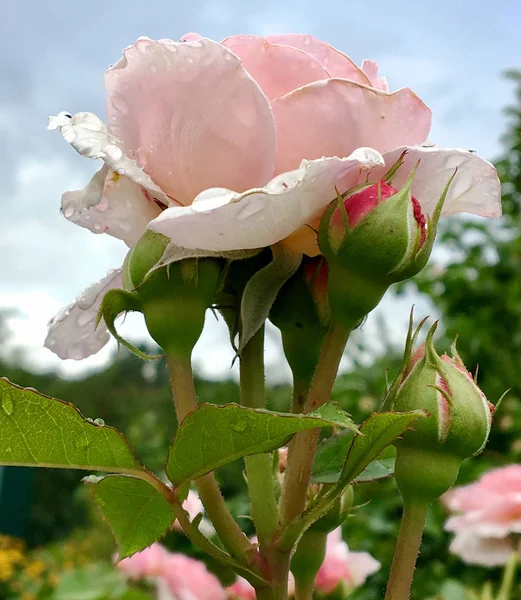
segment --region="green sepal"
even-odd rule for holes
[[[276,244],[271,247],[273,258],[271,262],[253,275],[246,285],[242,294],[240,312],[240,326],[239,355],[250,340],[263,325],[281,288],[297,271],[302,261],[302,254],[295,253],[287,249],[282,244]]]
[[[400,277],[399,281],[403,281],[412,277],[420,272],[426,265],[430,257],[437,234],[438,225],[442,210],[450,187],[457,173],[457,168],[447,183],[438,201],[432,216],[428,216],[427,221],[427,235],[421,248],[420,248],[411,264],[400,272]]]
[[[142,305],[136,292],[130,292],[120,289],[112,289],[107,292],[103,298],[100,307],[97,318],[96,326],[98,326],[102,318],[103,319],[109,331],[118,342],[140,358],[147,360],[154,360],[162,357],[162,355],[150,355],[140,350],[117,333],[115,325],[115,320],[121,314],[129,312],[142,312]]]
[[[386,394],[380,410],[383,411],[394,411],[394,400],[397,392],[410,368],[413,350],[415,344],[418,336],[428,318],[429,317],[424,317],[417,327],[414,330],[414,307],[412,307],[410,313],[408,330],[404,352],[404,356],[400,368],[396,377],[391,386],[386,390]]]
[[[153,339],[162,347],[166,354],[174,356],[188,356],[192,351],[203,330],[206,310],[214,303],[224,264],[223,259],[202,258],[200,259],[187,259],[153,272],[135,291],[139,297],[148,330]]]

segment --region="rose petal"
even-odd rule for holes
[[[270,100],[286,94],[295,89],[317,80],[330,78],[330,74],[310,55],[296,48],[288,46],[268,43],[265,38],[251,35],[237,35],[226,38],[222,43],[237,55],[241,60],[243,66],[257,82]]]
[[[92,159],[102,159],[108,167],[119,174],[124,175],[137,184],[149,190],[152,195],[167,205],[172,202],[166,195],[147,174],[142,171],[135,161],[124,154],[120,142],[108,132],[104,123],[93,113],[83,112],[72,115],[62,112],[58,116],[49,117],[48,130],[54,130],[59,128],[64,138],[79,154]]]
[[[104,323],[100,322],[99,326],[95,328],[96,319],[103,296],[111,289],[122,287],[121,269],[110,272],[100,281],[87,288],[75,302],[61,310],[49,323],[49,330],[43,345],[63,359],[80,360],[96,353],[109,341],[110,337]]]
[[[324,156],[348,156],[356,147],[367,146],[383,153],[403,145],[414,145],[425,141],[430,128],[431,111],[410,89],[403,89],[390,94],[341,79],[331,79],[310,84],[273,101],[272,106],[277,127],[277,156],[275,172],[280,173],[296,168],[302,159],[315,159]]]
[[[207,39],[181,43],[141,39],[125,51],[125,60],[118,63],[106,74],[105,83],[108,91],[107,112],[110,130],[138,160],[145,170],[166,192],[182,204],[189,204],[197,194],[209,187],[221,186],[242,191],[263,184],[273,176],[275,148],[275,126],[269,103],[259,86],[241,65],[239,59],[222,45]]]
[[[105,233],[122,240],[130,247],[134,246],[145,231],[149,222],[160,214],[161,210],[150,195],[143,188],[124,176],[104,166],[101,170],[97,172],[83,190],[65,192],[62,196],[62,212],[66,219],[95,233]]]
[[[347,158],[326,158],[314,161],[303,161],[299,169],[277,176],[263,189],[253,189],[241,194],[228,189],[216,188],[206,190],[198,196],[190,207],[170,207],[149,224],[149,228],[170,237],[175,244],[188,248],[201,248],[211,250],[233,250],[265,247],[278,242],[306,223],[320,210],[335,198],[335,186],[338,181],[350,175],[354,181],[358,181],[361,172],[372,165],[381,164],[381,155],[369,148],[360,148]]]
[[[482,538],[468,532],[464,532],[460,534],[457,534],[450,545],[449,551],[461,557],[463,561],[469,564],[473,564],[487,566],[499,566],[507,563],[513,551],[513,546],[511,538]]]
[[[413,180],[411,191],[420,203],[424,214],[432,213],[450,178],[456,172],[455,178],[450,185],[442,213],[442,216],[465,212],[485,217],[497,217],[501,215],[501,189],[495,166],[471,152],[460,149],[446,149],[434,147],[403,147],[384,153],[386,168],[390,168],[405,150],[408,150],[403,159],[403,164],[398,170],[392,181],[392,185],[398,188],[402,186],[419,160],[419,165]],[[377,168],[371,171],[370,180],[375,181],[384,174],[385,169]]]
[[[331,77],[348,79],[365,85],[369,85],[370,81],[364,72],[347,56],[330,45],[310,35],[302,34],[281,34],[268,36],[264,39],[273,44],[277,44],[286,45],[304,51],[315,59],[327,70]]]
[[[389,88],[388,87],[388,83],[386,77],[379,77],[378,72],[378,65],[375,61],[364,59],[361,64],[361,68],[368,78],[372,87],[387,92]]]

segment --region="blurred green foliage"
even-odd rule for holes
[[[508,388],[512,389],[495,417],[490,443],[483,455],[464,464],[458,483],[470,482],[487,469],[519,460],[521,453],[521,170],[521,73],[510,73],[516,87],[516,104],[508,109],[508,131],[504,138],[504,153],[496,162],[503,187],[504,218],[499,222],[471,218],[453,218],[444,222],[439,238],[437,256],[421,274],[396,290],[400,295],[410,291],[427,295],[441,318],[441,333],[437,338],[437,348],[446,349],[459,332],[459,352],[470,370],[479,365],[479,384],[493,402]],[[146,363],[122,350],[110,366],[81,380],[63,380],[52,374],[36,374],[14,365],[14,361],[0,360],[0,373],[21,385],[32,386],[45,393],[76,404],[86,417],[100,417],[126,434],[139,459],[153,471],[161,474],[168,447],[176,427],[165,364],[160,361]],[[27,536],[28,546],[53,548],[68,543],[88,528],[95,535],[99,535],[97,553],[108,561],[113,548],[108,530],[92,507],[88,494],[80,484],[83,472],[35,469],[33,485],[33,500]],[[357,485],[355,492],[356,508],[344,526],[345,537],[353,550],[369,552],[382,562],[382,569],[350,597],[354,600],[381,600],[393,554],[401,510],[400,497],[392,480]],[[450,537],[442,528],[447,515],[439,503],[431,508],[416,572],[412,600],[463,600],[466,588],[480,590],[488,580],[496,586],[501,574],[500,570],[470,567],[448,552]],[[386,369],[392,375],[399,365],[401,350],[388,341],[387,350],[370,363],[357,361],[357,344],[351,344],[352,369],[338,379],[333,397],[359,422],[379,406],[384,394]],[[241,460],[219,470],[218,477],[232,510],[248,533],[252,533]],[[197,378],[197,393],[202,400],[219,404],[239,401],[239,386],[232,380],[213,382]],[[291,391],[287,385],[269,389],[270,409],[288,410]],[[164,540],[170,548],[203,558],[182,535],[172,532]],[[217,571],[227,584],[233,575],[209,562],[209,567]],[[6,335],[0,318],[0,339]]]

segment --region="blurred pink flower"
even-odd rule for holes
[[[146,549],[120,561],[116,566],[131,579],[140,579],[146,577],[152,577],[164,575],[166,562],[171,555],[164,547],[157,543],[154,543]]]
[[[449,510],[458,514],[449,518],[445,526],[447,530],[456,533],[449,550],[461,557],[466,563],[493,566],[505,564],[514,550],[514,542],[511,534],[521,533],[521,465],[510,465],[487,472],[475,483],[453,489],[445,494],[442,499]]]
[[[368,576],[379,570],[381,564],[366,552],[351,552],[342,538],[340,526],[328,535],[325,560],[318,572],[315,582],[315,588],[319,593],[326,595],[332,592],[341,583],[347,590],[351,590],[363,584]]]
[[[74,115],[63,112],[49,120],[49,129],[57,129],[80,154],[92,159],[101,159],[104,164],[83,190],[68,191],[62,197],[62,212],[66,219],[95,233],[108,233],[132,247],[148,227],[169,237],[176,247],[212,253],[261,248],[280,242],[295,252],[316,256],[319,252],[316,234],[311,226],[335,197],[362,182],[377,183],[406,150],[402,164],[391,181],[398,190],[420,160],[411,190],[425,216],[431,214],[452,174],[459,169],[446,198],[444,213],[468,212],[484,216],[497,216],[501,213],[499,181],[494,166],[466,150],[441,148],[425,143],[431,126],[431,111],[412,90],[405,88],[390,92],[374,61],[364,60],[360,66],[328,44],[309,35],[292,34],[267,36],[237,35],[218,42],[189,33],[179,42],[139,38],[106,73],[107,126],[93,113],[81,112]],[[94,329],[99,300],[91,289],[88,303],[80,299],[51,323],[46,346],[62,358],[82,359],[98,351],[109,339],[105,328]],[[122,284],[115,276],[96,287],[98,295]]]
[[[251,584],[245,579],[239,576],[238,576],[235,582],[230,586],[226,587],[227,598],[230,600],[255,600],[256,598],[255,590]]]
[[[155,581],[159,600],[225,600],[225,592],[217,578],[207,570],[205,565],[199,561],[179,553],[171,553],[155,542],[152,546],[134,555],[119,562],[116,566],[132,579],[138,579],[147,578]]]

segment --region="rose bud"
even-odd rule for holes
[[[412,326],[409,331],[404,359],[401,370],[389,391],[383,405],[384,410],[403,412],[421,409],[426,410],[429,416],[414,423],[413,429],[406,431],[396,443],[397,453],[395,472],[397,483],[404,499],[420,499],[425,502],[432,502],[450,488],[456,479],[462,461],[482,451],[488,439],[492,421],[490,405],[464,365],[453,344],[451,357],[438,355],[433,344],[433,337],[437,324],[432,326],[427,336],[423,351],[414,355],[415,362],[411,361],[412,347],[423,323],[412,335]]]
[[[403,155],[381,180],[376,183],[359,186],[340,195],[322,218],[319,231],[319,245],[328,262],[329,270],[329,298],[333,317],[352,327],[378,304],[388,287],[393,283],[407,279],[420,271],[426,264],[431,252],[442,207],[453,177],[448,182],[431,217],[426,218],[422,211],[420,202],[412,195],[411,188],[416,170],[415,167],[402,187],[397,189],[388,183],[401,165]]]
[[[119,314],[129,311],[138,311],[143,313],[148,330],[153,339],[161,346],[167,355],[178,356],[189,356],[203,329],[206,309],[212,305],[220,282],[224,260],[210,258],[192,258],[178,261],[165,267],[154,268],[161,257],[169,240],[160,234],[147,231],[128,254],[123,267],[123,283],[125,290],[113,289],[103,297],[99,314],[99,319],[103,318],[109,329],[119,342],[135,351],[136,349],[120,337],[115,330],[114,321]]]

